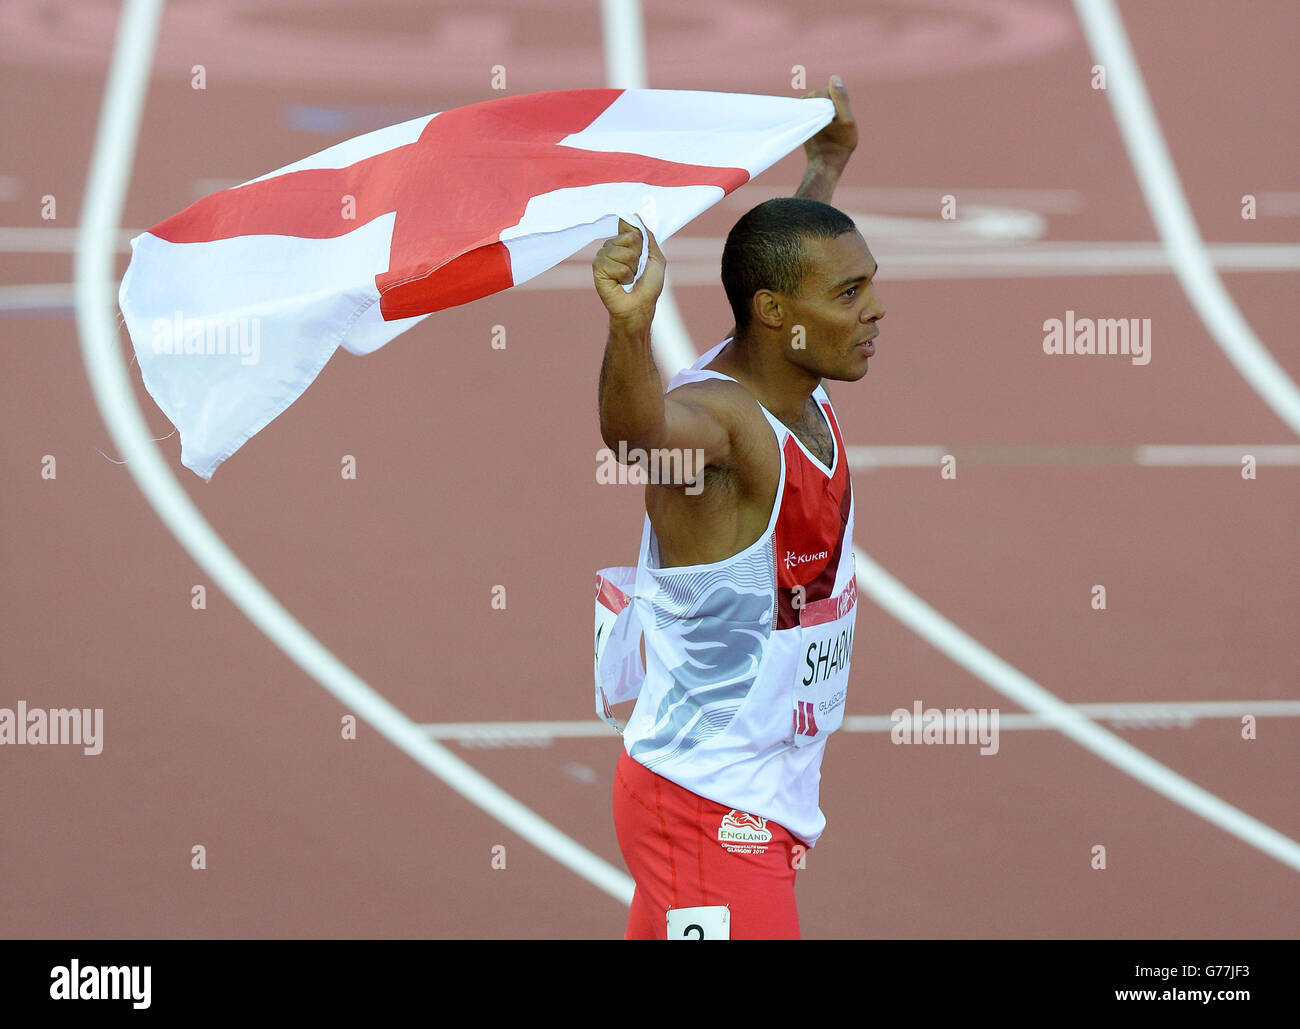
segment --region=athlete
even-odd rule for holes
[[[835,104],[835,119],[805,144],[808,169],[796,197],[771,200],[744,214],[729,234],[722,257],[722,281],[736,321],[732,333],[663,389],[651,350],[650,329],[665,272],[665,259],[649,229],[647,264],[630,292],[643,245],[640,230],[624,221],[592,261],[596,289],[609,314],[609,334],[598,389],[603,442],[616,453],[642,453],[681,474],[650,477],[637,567],[602,571],[597,590],[597,702],[614,725],[608,704],[636,696],[614,780],[614,818],[621,849],[636,886],[625,938],[798,938],[795,874],[825,826],[817,790],[826,739],[842,722],[857,606],[852,547],[853,503],[844,443],[822,380],[856,381],[866,376],[883,307],[873,287],[876,263],[851,219],[826,203],[859,138],[843,83],[833,77],[826,92]]]

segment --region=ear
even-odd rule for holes
[[[783,327],[786,314],[784,296],[768,289],[759,289],[751,299],[751,312],[754,319],[767,328],[780,331]]]

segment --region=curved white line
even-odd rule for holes
[[[1044,720],[1098,756],[1164,796],[1291,867],[1300,871],[1300,844],[1212,794],[1158,762],[1064,702],[970,637],[895,579],[856,545],[859,585],[885,610],[978,678]]]
[[[324,688],[413,759],[515,833],[617,900],[630,905],[634,884],[625,875],[535,814],[441,745],[434,743],[420,728],[348,668],[297,622],[243,565],[202,516],[176,480],[150,436],[120,357],[115,330],[114,250],[162,8],[162,0],[128,0],[118,32],[89,170],[76,258],[76,301],[83,356],[99,410],[138,487],[176,538],[250,620]]]
[[[615,89],[634,89],[647,88],[643,19],[639,0],[601,0],[602,31],[607,87]]]
[[[640,0],[602,0],[601,5],[605,52],[607,87],[619,89],[649,89],[646,70],[643,19]],[[667,274],[652,325],[653,345],[663,371],[669,379],[696,359],[689,334],[676,303]]]
[[[1300,871],[1300,845],[1187,780],[1084,716],[975,641],[906,588],[855,545],[859,585],[886,611],[996,690],[1039,715],[1082,746],[1163,795],[1294,868]],[[666,283],[652,327],[652,342],[656,355],[665,366],[674,370],[694,362],[696,352]],[[610,84],[628,88],[645,88],[646,82],[626,80]],[[612,67],[636,67],[636,62],[619,60]],[[604,0],[603,8],[620,7],[620,0]],[[622,0],[629,6],[635,6],[635,0]],[[1171,252],[1171,261],[1180,266]]]
[[[1095,60],[1106,68],[1106,92],[1149,209],[1166,250],[1169,261],[1187,297],[1214,339],[1245,379],[1288,426],[1300,436],[1300,391],[1251,329],[1220,280],[1202,240],[1164,140],[1122,22],[1111,0],[1075,0],[1075,6]]]

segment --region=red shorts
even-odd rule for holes
[[[622,853],[636,886],[624,939],[666,939],[668,908],[727,905],[730,910],[731,939],[799,939],[799,929],[794,890],[796,869],[806,848],[781,825],[736,812],[687,790],[649,770],[622,751],[617,767],[613,795],[614,824]],[[728,841],[720,841],[720,828]]]

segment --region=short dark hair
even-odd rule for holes
[[[805,198],[783,197],[769,200],[750,210],[735,225],[727,237],[721,263],[722,282],[735,318],[737,330],[746,330],[751,319],[749,302],[759,289],[769,289],[796,296],[809,267],[802,240],[806,238],[833,239],[857,228],[851,218],[831,205]]]

